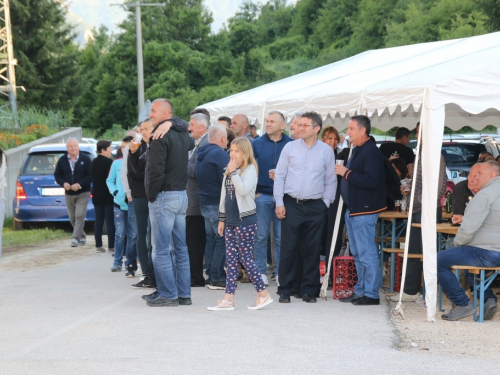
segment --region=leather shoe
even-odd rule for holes
[[[281,295],[279,298],[279,303],[290,303],[290,298],[289,296]]]
[[[303,297],[303,301],[307,303],[316,303],[317,301],[318,300],[314,297],[307,294],[304,294]]]
[[[380,303],[380,299],[371,298],[366,296],[362,296],[362,297],[353,301],[352,302],[353,305],[379,305]]]
[[[342,298],[339,299],[340,302],[352,302],[361,298],[363,296],[355,295],[357,294],[352,294],[348,297]]]
[[[296,292],[292,293],[292,295],[294,298],[301,299],[304,297],[302,293],[300,292]]]
[[[159,294],[159,292],[156,288],[153,292],[147,295],[142,295],[142,297],[141,298],[147,301],[148,300],[156,298]]]

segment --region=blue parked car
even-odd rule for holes
[[[24,162],[17,180],[16,192],[16,196],[13,201],[14,225],[14,229],[18,230],[22,229],[24,223],[45,222],[69,222],[69,218],[66,207],[64,188],[59,185],[55,182],[54,173],[56,165],[60,157],[67,155],[66,144],[48,144],[32,147]],[[80,151],[88,156],[92,159],[97,156],[95,146],[91,144],[79,144]],[[95,221],[95,214],[92,199],[90,199],[87,208],[86,221]]]

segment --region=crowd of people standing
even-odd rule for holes
[[[96,212],[96,250],[103,253],[102,228],[104,221],[108,229],[108,250],[114,253],[113,272],[121,271],[125,255],[126,277],[135,277],[140,262],[141,278],[134,288],[153,288],[154,292],[141,296],[149,306],[192,305],[191,288],[199,286],[226,292],[209,311],[233,310],[237,281],[253,283],[257,293],[255,301],[248,309],[260,309],[274,302],[267,288],[273,279],[277,284],[280,303],[290,303],[292,296],[307,303],[316,303],[320,288],[319,258],[329,254],[337,210],[342,210],[340,227],[345,226],[356,267],[358,280],[352,296],[340,300],[355,305],[378,305],[380,280],[376,228],[379,214],[405,194],[400,188],[400,180],[408,176],[416,178],[413,222],[420,222],[422,175],[421,165],[413,172],[414,155],[408,146],[410,131],[401,127],[396,134],[396,141],[379,149],[370,135],[371,125],[368,116],[355,116],[350,119],[347,132],[352,149],[338,147],[346,143],[345,136],[330,126],[323,128],[322,117],[313,111],[297,115],[291,120],[289,136],[284,131],[287,123],[282,113],[272,110],[266,118],[265,131],[260,136],[253,131],[248,119],[244,114],[218,118],[212,126],[209,112],[201,108],[192,110],[189,123],[175,116],[171,101],[159,98],[153,102],[149,116],[124,137],[119,158],[111,162],[109,141],[99,141],[97,145],[98,156],[91,163],[75,149],[73,140],[68,141],[68,158],[61,158],[56,169],[56,180],[66,189],[68,209],[74,227],[72,247],[86,242],[80,212],[90,193],[90,181],[93,181],[92,197]],[[420,286],[421,264],[409,263],[404,301],[415,300]],[[410,252],[422,252],[421,232],[412,229]],[[441,159],[439,197],[446,184],[444,157]],[[69,185],[63,177],[65,173],[82,175],[76,184]],[[334,245],[334,256],[339,254],[343,239],[339,236]],[[270,276],[271,255],[274,255],[275,267]],[[440,220],[441,207],[437,201],[437,220]],[[340,195],[345,204],[339,206]]]

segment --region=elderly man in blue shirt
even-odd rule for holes
[[[316,302],[315,296],[319,288],[320,279],[319,268],[321,240],[328,207],[335,197],[337,182],[334,170],[335,158],[332,148],[317,139],[322,126],[322,118],[315,112],[307,112],[301,115],[299,130],[301,135],[300,139],[286,144],[282,152],[275,172],[274,193],[276,204],[276,215],[281,221],[281,249],[279,273],[280,285],[278,289],[280,303],[289,303],[295,278],[302,275],[296,275],[297,262],[303,262],[301,290],[303,301],[310,303]]]

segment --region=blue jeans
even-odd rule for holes
[[[127,223],[128,211],[122,210],[114,206],[114,213],[115,235],[115,246],[114,261],[114,265],[122,266],[122,261],[125,250],[126,237],[127,233]]]
[[[378,299],[379,297],[380,276],[378,254],[377,246],[375,242],[376,230],[376,226],[379,214],[362,215],[350,217],[350,210],[347,210],[345,216],[345,222],[348,235],[350,250],[353,255],[356,267],[358,281],[354,288],[355,295]]]
[[[161,297],[172,300],[180,297],[187,298],[191,296],[190,270],[189,257],[186,242],[186,224],[187,196],[186,191],[164,191],[159,193],[155,202],[149,202],[149,207],[151,227],[151,237],[153,248],[153,253],[152,255],[156,278],[157,288]],[[171,254],[170,244],[172,239],[174,247]]]
[[[273,230],[275,246],[275,257],[276,263],[275,274],[278,275],[281,243],[281,220],[278,219],[275,213],[275,204],[273,195],[261,194],[255,199],[257,220],[258,224],[257,232],[255,237],[254,256],[257,266],[261,274],[267,275],[267,260],[268,240],[270,235],[271,219],[273,223]]]
[[[437,274],[438,280],[449,299],[458,306],[464,306],[468,304],[469,300],[454,273],[450,268],[453,265],[464,265],[490,267],[500,267],[500,252],[488,250],[472,246],[460,246],[462,247],[453,248],[437,253]],[[485,291],[484,296],[484,300],[491,298],[496,298],[490,285]],[[467,272],[466,277],[473,286],[473,277]]]
[[[224,266],[226,261],[225,239],[218,234],[219,212],[219,207],[214,205],[201,205],[200,208],[203,218],[204,216],[206,237],[205,256],[206,272],[210,279],[214,281],[226,281],[226,275],[224,270]]]
[[[126,256],[126,266],[132,265],[134,270],[137,270],[137,225],[134,205],[129,203],[129,207],[127,217],[127,230],[126,237],[127,235]]]

